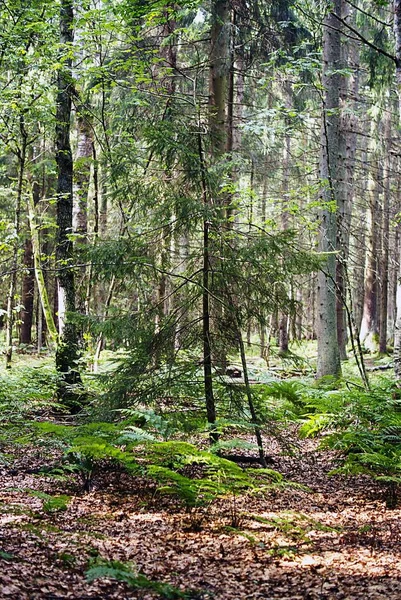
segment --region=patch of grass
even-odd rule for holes
[[[51,524],[47,523],[41,523],[39,526],[32,523],[21,523],[16,525],[21,531],[25,531],[37,537],[42,540],[45,538],[45,533],[53,533],[58,534],[62,533],[62,530],[55,526]]]
[[[0,559],[7,561],[11,561],[16,560],[17,557],[14,554],[6,552],[7,551],[0,550]]]
[[[69,567],[70,568],[74,567],[77,561],[77,558],[73,555],[67,552],[62,552],[58,554],[58,559],[62,562],[65,567]]]
[[[283,513],[283,514],[269,518],[265,518],[257,515],[251,515],[251,518],[256,521],[266,525],[270,528],[278,531],[287,538],[296,542],[310,542],[308,535],[311,531],[334,532],[339,532],[339,529],[330,527],[308,516],[301,513]]]

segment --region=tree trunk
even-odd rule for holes
[[[230,29],[229,20],[229,5],[227,0],[213,0],[212,5],[212,19],[211,38],[210,61],[210,127],[212,142],[212,150],[217,160],[225,153],[227,146],[226,111],[227,105],[227,94],[230,65],[230,58],[229,53],[230,49],[229,34]]]
[[[63,66],[58,73],[58,86],[56,116],[56,142],[57,184],[57,229],[56,252],[58,308],[59,332],[59,343],[56,355],[56,367],[60,376],[57,395],[73,412],[80,408],[80,395],[77,387],[82,383],[77,367],[77,361],[79,356],[76,326],[71,318],[71,314],[75,312],[75,288],[73,264],[73,245],[70,236],[72,232],[73,202],[73,164],[70,139],[72,62],[71,58],[63,57]],[[60,15],[60,36],[61,52],[70,52],[73,41],[73,13],[72,0],[61,0]]]
[[[379,341],[379,352],[384,355],[387,351],[387,331],[388,309],[389,277],[389,245],[390,223],[390,191],[391,169],[391,147],[392,143],[391,136],[391,117],[390,106],[385,118],[385,153],[383,179],[382,227],[380,261],[380,300]]]
[[[284,231],[288,230],[289,226],[289,213],[288,211],[289,195],[290,159],[291,143],[290,133],[288,132],[285,137],[283,161],[282,192],[283,198],[284,200],[281,209],[281,229]],[[281,311],[279,317],[279,354],[285,355],[289,349],[289,322],[288,313],[284,311]],[[289,89],[285,89],[286,99],[286,105],[289,110],[291,107],[291,98]],[[290,86],[287,83],[286,88]]]
[[[23,262],[25,270],[22,283],[22,296],[21,300],[23,307],[21,317],[22,317],[22,321],[20,329],[20,343],[28,345],[32,343],[32,330],[34,306],[34,283],[35,279],[33,257],[32,240],[28,236],[25,241]]]
[[[74,174],[73,197],[73,230],[79,237],[79,242],[87,242],[88,222],[88,198],[92,157],[93,153],[93,131],[86,117],[78,113],[76,122],[77,130],[77,148]]]
[[[400,268],[400,223],[395,221],[398,214],[398,200],[401,196],[401,183],[400,178],[396,178],[395,201],[391,203],[391,221],[396,223],[391,232],[392,234],[390,239],[389,246],[392,250],[389,254],[389,264],[390,268],[389,281],[388,306],[388,338],[393,339],[394,337],[394,328],[396,320],[396,293]],[[395,166],[396,172],[399,172],[401,160],[398,156],[395,161]]]
[[[27,139],[27,135],[23,116],[20,116],[20,122],[21,146],[18,153],[18,177],[14,223],[15,238],[11,266],[11,272],[9,290],[7,298],[6,329],[6,337],[5,341],[6,353],[6,369],[11,368],[12,355],[13,349],[12,343],[13,335],[14,313],[14,302],[17,280],[19,241],[20,225],[21,207],[25,166],[26,161]]]
[[[341,16],[342,0],[335,0],[333,4],[333,11],[327,15],[324,22],[323,45],[323,113],[321,135],[320,177],[322,182],[319,241],[319,250],[327,254],[323,267],[318,276],[317,303],[317,328],[318,346],[317,377],[330,376],[338,377],[341,373],[341,367],[337,336],[336,293],[335,281],[336,277],[336,259],[337,231],[336,214],[333,208],[337,200],[337,181],[339,122],[338,112],[339,108],[339,76],[341,39],[337,20],[334,13]]]
[[[347,290],[346,281],[348,277],[348,266],[352,198],[354,179],[356,144],[356,131],[355,114],[348,108],[354,105],[358,94],[359,84],[358,71],[357,67],[359,62],[358,46],[354,40],[347,38],[341,45],[341,58],[342,68],[350,68],[354,70],[351,76],[340,75],[340,104],[339,137],[338,193],[337,202],[338,209],[337,220],[337,248],[338,252],[336,268],[336,276],[337,296],[336,300],[337,320],[337,336],[341,361],[347,359],[347,317],[345,307],[347,299]],[[355,21],[354,11],[347,2],[342,2],[342,18],[353,25]]]
[[[372,121],[371,132],[371,145],[370,164],[367,188],[369,204],[367,210],[367,233],[366,256],[365,279],[364,297],[363,314],[360,333],[360,339],[367,349],[373,352],[378,352],[379,346],[378,285],[378,225],[379,213],[378,209],[379,201],[378,179],[379,175],[379,163],[376,149],[378,134],[378,119],[376,118]]]
[[[34,268],[40,302],[38,308],[38,321],[40,321],[40,327],[38,327],[38,348],[41,349],[43,328],[42,323],[42,310],[44,315],[50,337],[55,346],[57,346],[58,340],[58,335],[55,323],[53,317],[52,308],[49,300],[43,273],[40,249],[40,244],[38,227],[36,222],[35,205],[33,192],[28,195],[28,211],[32,245],[32,249]]]
[[[399,272],[399,276],[397,281],[396,298],[396,317],[394,337],[394,369],[396,381],[398,386],[401,386],[401,272]],[[401,121],[401,0],[394,0],[394,28],[396,52],[396,79],[398,95],[398,115],[400,123]],[[401,257],[399,257],[400,261],[400,267],[401,265]]]
[[[206,175],[206,170],[199,122],[198,146],[199,160],[201,176],[202,196],[205,214],[203,221],[202,275],[202,327],[203,359],[204,387],[207,418],[210,429],[209,439],[211,444],[218,442],[218,435],[215,428],[216,416],[216,410],[213,386],[212,361],[211,329],[210,324],[210,235],[209,237],[210,226],[207,214],[207,209],[209,205],[209,200]]]
[[[229,133],[228,112],[232,112],[233,106],[228,107],[228,97],[230,77],[231,58],[230,34],[231,28],[230,9],[228,0],[212,0],[211,9],[211,35],[209,59],[209,121],[212,161],[217,171],[224,171],[224,156],[228,149],[228,145],[232,143],[232,128]],[[226,332],[219,328],[219,324],[225,322],[226,315],[223,306],[215,299],[212,303],[210,293],[208,297],[209,307],[209,316],[215,342],[213,346],[213,361],[220,370],[225,371],[227,365]],[[214,229],[220,225],[223,229],[232,227],[232,193],[222,192],[219,186],[215,185],[211,191],[211,204],[220,207],[220,223],[214,223]],[[212,267],[216,268],[216,260],[214,256],[218,252],[211,252],[210,223],[205,223],[204,234],[207,234],[208,244],[208,259],[210,263],[207,268],[209,273]],[[223,254],[223,248],[219,247],[218,253]],[[211,277],[209,283],[213,282]]]

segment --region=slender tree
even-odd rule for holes
[[[398,385],[401,386],[401,273],[398,273],[398,276],[396,292],[396,317],[394,337],[394,367],[396,380]],[[394,0],[394,24],[395,46],[396,68],[396,79],[399,105],[398,108],[398,116],[401,122],[401,0]]]

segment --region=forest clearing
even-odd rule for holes
[[[110,598],[221,600],[269,599],[310,600],[401,598],[401,263],[401,0],[0,0],[0,597],[13,600]]]

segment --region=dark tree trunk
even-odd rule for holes
[[[82,382],[78,371],[76,362],[79,356],[76,327],[70,315],[75,312],[75,296],[74,273],[72,266],[73,256],[73,245],[69,236],[72,232],[73,208],[73,164],[70,140],[72,67],[71,58],[65,58],[63,65],[58,74],[58,87],[56,117],[57,121],[56,130],[57,196],[57,229],[56,252],[57,274],[58,315],[60,340],[56,355],[56,367],[60,376],[58,390],[58,397],[63,402],[73,411],[78,410],[80,396],[77,388]],[[72,0],[61,0],[60,17],[60,33],[61,51],[69,50],[73,42],[73,15]]]

